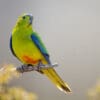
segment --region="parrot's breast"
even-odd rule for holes
[[[18,37],[18,34],[17,36],[13,36],[12,39],[12,44],[13,50],[17,57],[24,63],[29,64],[33,64],[33,65],[38,63],[39,61],[44,59],[43,56],[37,47],[34,42],[31,42],[33,41],[29,38],[28,37],[30,36],[28,36],[25,38]]]

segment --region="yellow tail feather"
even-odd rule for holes
[[[69,92],[71,92],[71,90],[67,84],[67,83],[64,82],[59,76],[53,68],[48,68],[50,69],[43,69],[42,71],[52,82],[56,85],[58,89],[66,93]]]

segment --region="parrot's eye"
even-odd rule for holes
[[[27,17],[24,16],[21,18],[25,19]]]

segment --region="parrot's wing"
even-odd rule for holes
[[[15,53],[14,52],[12,45],[12,35],[10,38],[10,48],[12,52],[12,54],[16,57],[17,57]]]
[[[49,55],[45,47],[40,38],[40,37],[35,34],[32,34],[31,37],[32,40],[40,51],[45,58],[49,65],[50,64],[51,64],[49,57]]]

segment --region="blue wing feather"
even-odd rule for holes
[[[15,53],[14,52],[12,45],[12,35],[10,38],[10,49],[12,53],[15,57],[17,57]]]
[[[43,44],[39,38],[37,38],[39,37],[34,34],[32,34],[31,37],[32,41],[36,44],[37,47],[43,55],[49,64],[51,64],[49,57],[49,55]]]

